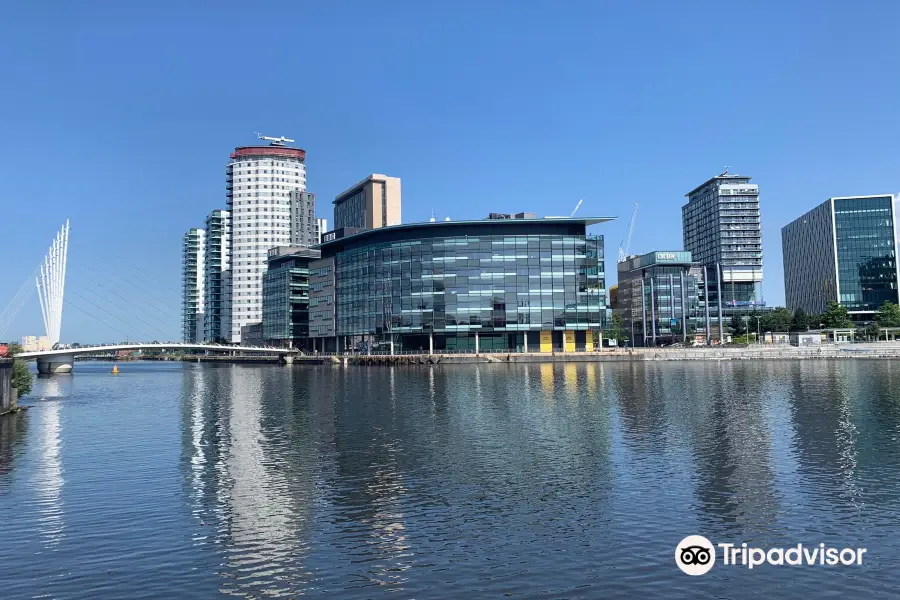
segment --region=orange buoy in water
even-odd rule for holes
[[[118,374],[119,372],[117,365],[114,365],[112,372],[112,374]]]

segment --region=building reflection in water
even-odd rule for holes
[[[543,363],[539,365],[541,386],[543,390],[545,399],[548,401],[552,400],[554,389],[554,365],[551,363]]]
[[[622,365],[614,374],[612,381],[621,405],[623,442],[637,461],[650,460],[654,468],[678,472],[674,480],[692,482],[697,504],[696,516],[705,524],[706,531],[739,531],[749,539],[757,532],[769,532],[776,526],[779,504],[773,461],[771,433],[765,417],[765,406],[753,367],[705,362],[668,364],[664,363]],[[685,489],[667,488],[656,493],[653,501],[659,501],[659,495],[672,495],[672,504],[679,504]]]
[[[579,401],[578,390],[578,365],[575,363],[566,363],[563,370],[564,378],[563,377],[565,396],[570,406],[575,404]]]
[[[703,510],[703,518],[727,531],[732,528],[750,542],[771,535],[776,529],[781,500],[776,483],[776,470],[773,462],[772,441],[768,423],[764,415],[766,410],[760,383],[764,375],[759,372],[766,364],[758,362],[752,365],[710,363],[703,366],[709,371],[702,386],[691,385],[686,375],[677,387],[671,385],[666,392],[669,402],[678,397],[678,389],[690,390],[692,398],[704,398],[706,406],[705,416],[695,422],[691,440],[696,469],[697,495]]]
[[[405,481],[403,458],[406,453],[401,440],[413,433],[405,429],[404,411],[410,410],[409,401],[414,400],[415,411],[430,415],[440,402],[436,396],[438,388],[432,374],[416,380],[417,387],[411,387],[407,378],[406,385],[398,389],[396,369],[390,368],[386,373],[376,369],[354,369],[335,372],[333,444],[334,470],[329,473],[327,514],[332,515],[339,545],[348,558],[340,565],[333,566],[324,578],[326,584],[339,588],[364,588],[370,586],[393,586],[397,592],[402,590],[414,558],[407,536],[403,500],[408,491]],[[366,390],[361,398],[359,390]]]
[[[303,563],[309,551],[308,532],[315,503],[314,465],[308,459],[316,454],[306,428],[297,429],[293,416],[295,405],[292,369],[243,368],[239,366],[204,365],[185,372],[183,405],[189,407],[183,436],[193,513],[197,519],[194,544],[215,543],[225,555],[220,575],[227,580],[220,587],[221,593],[252,597],[276,597],[297,595],[307,588],[312,576]]]
[[[16,458],[24,448],[25,438],[27,431],[28,422],[26,413],[20,412],[7,415],[0,419],[0,496],[8,485],[7,478],[13,476]]]
[[[35,418],[37,427],[40,432],[40,463],[34,474],[35,505],[40,515],[38,530],[38,535],[46,548],[55,548],[65,536],[64,506],[62,492],[64,482],[61,455],[61,426],[62,394],[59,377],[50,377],[42,382],[42,404],[39,410],[35,410],[28,418]]]
[[[854,372],[861,367],[859,363],[848,365],[842,369],[835,369],[833,364],[823,361],[798,361],[792,365],[790,380],[790,405],[795,429],[794,450],[797,457],[799,474],[808,480],[810,492],[823,494],[832,505],[851,505],[857,511],[862,508],[862,492],[857,481],[858,452],[856,448],[858,432],[853,420],[854,402],[870,402],[870,396],[865,389],[872,385],[872,379],[864,373]]]

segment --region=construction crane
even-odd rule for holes
[[[569,218],[573,218],[580,207],[584,200],[584,198],[580,199],[571,213]]]
[[[633,210],[628,228],[625,236],[618,249],[618,263],[625,262],[629,248],[635,222],[636,214],[638,206],[638,201],[634,202]]]
[[[279,146],[283,146],[287,143],[292,143],[295,141],[293,139],[289,139],[283,136],[278,137],[274,137],[266,136],[261,133],[256,133],[259,139],[271,142],[272,145]]]

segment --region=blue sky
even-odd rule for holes
[[[319,196],[319,216],[330,218],[332,196],[373,171],[403,178],[403,220],[479,218],[491,211],[532,211],[541,215],[567,214],[582,196],[581,215],[615,215],[621,220],[595,228],[606,236],[608,281],[614,282],[615,255],[635,199],[640,205],[631,252],[682,248],[680,209],[686,192],[727,166],[759,183],[764,234],[765,300],[772,305],[784,303],[779,227],[830,196],[900,192],[900,54],[896,42],[900,3],[817,1],[733,3],[711,2],[529,2],[433,2],[29,2],[6,6],[0,24],[0,184],[0,311],[40,261],[56,230],[68,216],[72,224],[67,299],[82,310],[65,308],[62,332],[64,342],[179,337],[180,236],[214,208],[224,207],[224,169],[233,146],[254,143],[254,131],[291,137],[308,152],[308,188]],[[43,333],[38,304],[32,297],[5,337]],[[147,294],[158,300],[144,313]]]

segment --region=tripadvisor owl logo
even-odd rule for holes
[[[716,557],[714,545],[705,537],[697,535],[692,535],[683,539],[676,548],[675,555],[675,561],[679,568],[685,573],[692,576],[697,576],[705,574],[714,566]]]
[[[822,566],[831,567],[840,565],[845,566],[861,566],[867,549],[847,547],[842,548],[829,546],[824,543],[810,546],[801,543],[788,547],[763,548],[750,546],[746,543],[720,543],[715,545],[705,537],[697,535],[690,535],[682,540],[676,547],[675,560],[678,567],[686,574],[696,576],[706,574],[716,564],[716,546],[721,552],[721,565],[726,566],[742,566],[752,570],[763,565],[776,566]]]

